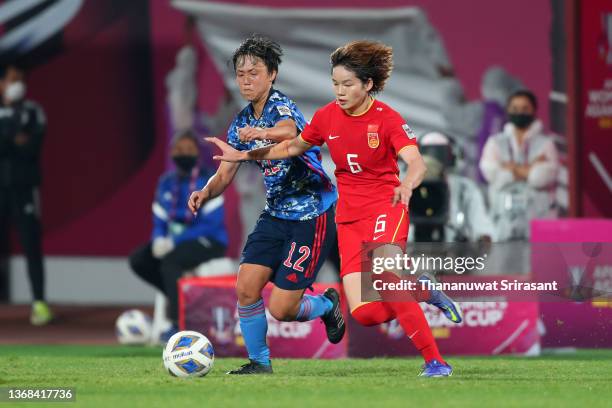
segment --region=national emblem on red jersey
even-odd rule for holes
[[[367,135],[368,139],[368,146],[373,149],[377,148],[379,145],[378,129],[378,125],[376,124],[369,124],[368,127]]]

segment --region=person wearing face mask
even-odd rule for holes
[[[8,244],[8,224],[12,220],[18,232],[27,262],[27,268],[34,300],[30,317],[31,324],[43,325],[52,320],[51,310],[45,301],[44,282],[44,268],[42,250],[42,230],[40,216],[39,188],[41,180],[40,158],[43,138],[46,126],[46,120],[42,108],[37,104],[25,98],[26,89],[23,70],[15,65],[8,65],[0,74],[0,90],[1,98],[0,107],[0,256],[7,250],[1,246]]]
[[[557,216],[554,194],[559,167],[558,155],[553,139],[544,135],[542,122],[536,119],[537,99],[532,92],[525,90],[514,92],[508,99],[507,108],[508,123],[504,127],[503,131],[489,138],[485,144],[480,162],[480,169],[489,186],[489,196],[493,221],[497,228],[497,241],[522,240],[529,238],[529,220],[536,218],[549,218]]]
[[[199,143],[192,131],[184,131],[175,136],[171,145],[171,156],[177,170],[166,172],[160,178],[152,207],[153,217],[153,228],[151,241],[136,250],[130,255],[129,262],[132,269],[138,276],[164,293],[168,299],[168,318],[174,323],[169,330],[161,335],[160,341],[167,341],[178,329],[178,293],[177,282],[184,272],[192,269],[202,263],[224,255],[228,242],[228,237],[224,219],[224,197],[220,196],[210,201],[195,216],[187,207],[187,202],[192,190],[203,188],[213,174],[209,169],[198,167],[199,151]]]
[[[483,113],[481,124],[476,134],[478,149],[478,160],[480,159],[485,144],[489,137],[502,131],[504,123],[506,122],[506,113],[504,108],[509,97],[514,91],[522,89],[523,87],[519,80],[513,77],[502,67],[494,66],[487,70],[483,76],[481,84],[481,90]],[[478,169],[478,182],[482,184],[486,181]]]

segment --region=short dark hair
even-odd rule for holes
[[[278,72],[278,67],[281,63],[281,57],[283,53],[281,46],[276,42],[267,37],[257,34],[253,34],[245,40],[235,51],[232,58],[233,69],[236,71],[238,62],[245,57],[249,56],[261,59],[266,66],[269,73]]]
[[[373,82],[373,86],[369,93],[376,94],[382,91],[390,75],[393,68],[393,52],[391,47],[379,42],[363,40],[351,42],[335,50],[331,55],[332,71],[335,66],[341,65],[354,73],[362,83],[366,84],[370,78]]]
[[[188,139],[192,141],[198,148],[200,147],[200,143],[195,133],[192,129],[185,129],[187,130],[182,130],[175,133],[171,141],[171,147],[174,147],[180,140],[184,139]]]
[[[523,97],[527,98],[530,102],[534,109],[534,111],[537,111],[538,105],[537,98],[534,93],[529,90],[524,89],[513,92],[510,96],[507,101],[506,107],[509,107],[510,104],[514,98]]]

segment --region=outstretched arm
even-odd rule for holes
[[[249,151],[238,151],[225,142],[217,138],[211,137],[204,139],[214,144],[221,150],[221,155],[215,155],[212,159],[227,162],[239,162],[251,160],[277,160],[297,156],[307,151],[312,146],[298,137],[275,144]]]

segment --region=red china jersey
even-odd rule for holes
[[[392,200],[394,188],[400,184],[397,160],[400,151],[411,146],[416,146],[416,136],[400,115],[386,104],[375,100],[365,113],[353,117],[340,108],[335,101],[328,104],[316,112],[311,122],[303,131],[300,136],[307,143],[319,146],[326,142],[336,167],[335,173],[339,191],[339,200],[336,218],[337,223],[352,222],[376,213],[383,206],[389,206]]]

